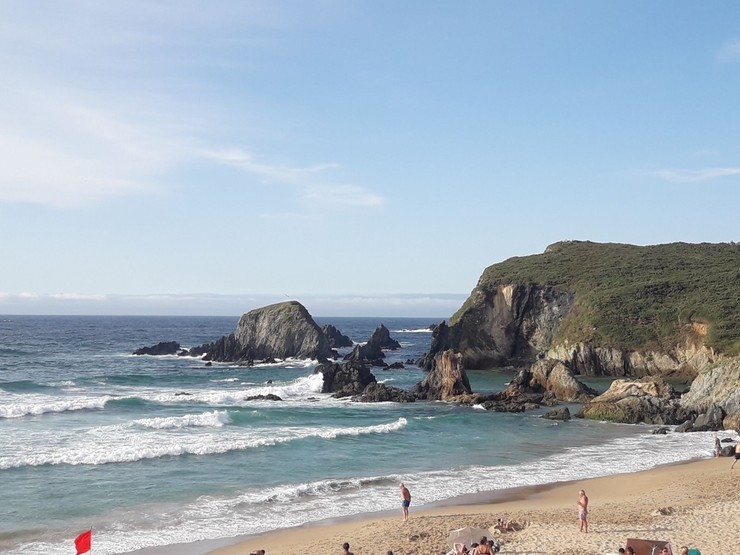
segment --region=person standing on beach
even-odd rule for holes
[[[715,453],[715,457],[720,457],[721,455],[721,444],[719,439],[717,435],[715,435],[715,450],[714,448]]]
[[[400,493],[402,501],[402,506],[403,518],[404,522],[408,520],[409,508],[411,499],[411,495],[409,490],[405,487],[404,483],[400,483]]]
[[[343,551],[342,555],[354,555],[353,553],[349,551],[350,547],[350,543],[346,542],[342,544]]]
[[[588,533],[588,523],[587,519],[588,511],[588,498],[584,490],[579,490],[578,506],[580,526],[580,532]]]

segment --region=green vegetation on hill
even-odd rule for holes
[[[573,292],[575,296],[574,306],[559,327],[555,340],[590,341],[598,345],[626,349],[651,348],[666,350],[691,333],[703,331],[701,324],[708,324],[707,345],[727,354],[740,354],[740,243],[706,244],[676,243],[652,246],[566,241],[550,245],[543,254],[513,258],[486,268],[477,285],[485,291],[506,283],[546,285]],[[452,319],[452,324],[465,309],[465,304]]]

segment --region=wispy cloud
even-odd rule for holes
[[[675,183],[697,183],[711,181],[730,176],[740,175],[740,167],[723,167],[721,168],[707,168],[695,170],[683,169],[665,169],[648,173],[663,180]]]
[[[295,186],[301,190],[303,198],[307,201],[319,204],[331,204],[347,206],[359,206],[370,207],[382,205],[384,198],[363,187],[355,185],[333,183],[327,174],[332,170],[340,168],[340,164],[332,163],[323,163],[305,167],[298,167],[258,162],[252,153],[242,149],[228,149],[220,151],[202,151],[201,156],[205,159],[239,168],[268,182],[280,183]]]
[[[383,199],[360,186],[335,184],[328,174],[339,167],[335,163],[283,165],[264,162],[240,145],[253,145],[264,159],[297,159],[288,146],[283,153],[261,149],[259,139],[243,122],[268,117],[247,102],[219,102],[219,94],[227,97],[235,71],[247,72],[265,61],[264,50],[275,47],[281,31],[323,17],[309,8],[286,9],[266,1],[229,4],[227,9],[204,11],[197,2],[153,2],[136,1],[92,7],[88,2],[64,1],[41,13],[21,2],[0,9],[0,75],[4,76],[0,93],[0,203],[32,203],[62,208],[88,205],[116,196],[162,194],[177,186],[174,177],[195,160],[215,167],[227,165],[239,168],[257,179],[294,186],[293,196],[310,203],[320,196],[323,205],[377,206]],[[204,82],[192,68],[194,64],[216,74],[229,67],[228,78]],[[257,127],[280,128],[272,121],[261,121]],[[59,27],[60,16],[70,24]]]
[[[717,50],[716,55],[717,60],[724,63],[740,62],[740,39],[735,38],[726,42]]]

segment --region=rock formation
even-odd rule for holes
[[[382,323],[373,333],[368,342],[363,345],[357,345],[350,354],[345,356],[345,360],[350,361],[362,361],[367,362],[374,366],[387,366],[383,361],[385,355],[383,350],[394,350],[400,348],[400,344],[391,338],[389,331]]]
[[[559,362],[551,360],[540,360],[531,366],[531,376],[530,387],[540,386],[543,391],[550,392],[558,401],[575,402],[585,402],[590,400],[597,395],[596,391],[580,382],[576,379],[570,369],[563,364]]]
[[[289,301],[271,305],[248,312],[240,318],[235,333],[223,337],[216,342],[191,349],[190,354],[195,355],[204,354],[204,360],[236,362],[250,362],[255,360],[295,358],[325,360],[335,355],[330,346],[327,338],[303,305],[295,301]]]
[[[396,350],[402,348],[399,342],[391,338],[389,330],[382,323],[373,333],[368,343],[376,345],[381,349],[388,350]]]
[[[330,347],[334,349],[345,347],[352,347],[354,342],[346,335],[342,334],[336,327],[330,324],[325,324],[322,328],[323,333],[325,334],[329,342]]]
[[[434,367],[424,379],[416,385],[412,392],[418,398],[434,400],[449,400],[462,395],[472,393],[469,381],[462,364],[462,355],[450,350],[438,354],[434,362]]]
[[[152,346],[140,348],[133,352],[134,355],[154,355],[158,356],[165,355],[172,355],[177,353],[180,349],[180,343],[173,341],[161,342]]]
[[[313,373],[321,373],[323,376],[322,393],[333,393],[335,397],[341,397],[357,395],[361,394],[369,384],[375,383],[376,379],[370,370],[369,366],[361,362],[351,361],[344,364],[332,363],[324,363],[317,366]]]
[[[582,411],[584,418],[626,423],[673,424],[681,424],[690,418],[690,412],[680,406],[673,388],[660,378],[654,377],[634,380],[618,379],[614,381],[606,392],[584,405]]]
[[[398,402],[400,403],[413,402],[417,399],[414,395],[402,389],[389,386],[385,384],[376,382],[372,382],[365,387],[361,394],[353,399],[359,402]]]

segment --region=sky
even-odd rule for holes
[[[123,2],[2,0],[0,12],[0,314],[174,314],[233,315],[288,298],[302,302],[314,316],[449,316],[461,305],[487,266],[514,256],[542,253],[549,243],[572,239],[637,244],[739,241],[740,230],[740,3],[732,1],[501,1],[369,0],[130,1]]]

